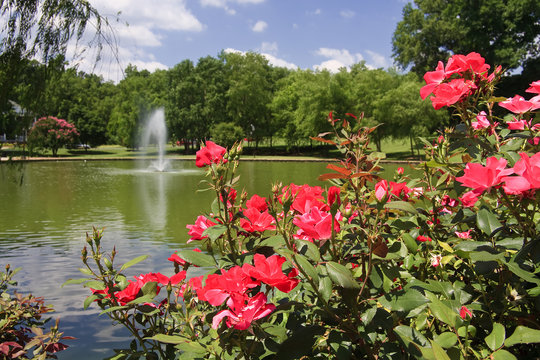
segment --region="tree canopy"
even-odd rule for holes
[[[440,60],[446,59],[453,53],[463,53],[478,52],[485,58],[487,63],[500,65],[511,70],[522,66],[525,71],[537,67],[540,60],[540,2],[536,0],[480,0],[476,1],[464,0],[414,0],[414,4],[409,2],[403,9],[403,18],[398,24],[393,36],[393,55],[397,64],[404,68],[410,67],[417,74],[422,75]]]

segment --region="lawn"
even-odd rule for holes
[[[267,157],[275,159],[284,158],[307,159],[314,158],[334,158],[339,156],[334,147],[329,145],[310,145],[289,149],[278,141],[272,148],[265,143],[257,148],[252,144],[244,143],[244,156],[257,158],[262,157]],[[103,145],[95,148],[85,149],[69,149],[63,148],[58,150],[58,158],[63,159],[73,158],[78,159],[102,159],[125,158],[134,158],[142,156],[157,156],[157,150],[148,149],[149,151],[129,149],[119,145]],[[410,145],[408,139],[384,139],[381,144],[381,149],[386,155],[387,160],[405,160],[418,159],[418,152],[416,157],[411,157]],[[16,145],[5,144],[0,150],[1,158],[11,157],[28,156],[28,151]],[[194,154],[186,155],[182,146],[181,148],[167,144],[167,157],[172,158],[192,158]],[[53,156],[50,150],[42,151],[32,156],[45,158]],[[422,150],[417,145],[417,152]]]

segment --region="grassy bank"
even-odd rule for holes
[[[249,144],[244,144],[244,157],[283,159],[292,158],[296,159],[329,158],[336,158],[340,156],[339,152],[332,146],[328,145],[323,145],[303,146],[292,149],[288,149],[283,145],[279,145],[271,147],[263,144],[257,148]],[[122,158],[126,159],[144,156],[157,156],[157,149],[146,151],[130,149],[117,145],[105,145],[94,148],[86,149],[67,149],[63,148],[58,150],[57,158],[64,159],[109,159]],[[381,146],[383,152],[385,152],[388,160],[417,160],[419,157],[412,157],[411,154],[410,146],[407,140],[399,140],[389,139],[382,142]],[[28,151],[22,147],[5,144],[0,151],[1,156],[4,160],[10,157],[15,158],[23,156],[29,157]],[[167,158],[182,159],[190,159],[194,157],[194,152],[190,154],[186,154],[183,147],[181,148],[168,144],[166,150]],[[52,152],[50,151],[41,151],[32,155],[33,158],[52,158]]]

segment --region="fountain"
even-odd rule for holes
[[[141,141],[141,145],[148,153],[148,146],[151,144],[156,144],[158,149],[158,159],[151,162],[150,168],[160,172],[167,171],[169,162],[165,157],[166,148],[165,147],[167,139],[167,130],[165,122],[164,109],[160,108],[151,113],[144,126]]]

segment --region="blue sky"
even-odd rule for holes
[[[185,59],[190,59],[196,63],[199,58],[210,55],[216,57],[220,51],[256,51],[266,56],[271,64],[290,68],[313,69],[325,68],[334,71],[343,66],[347,67],[361,60],[365,60],[367,65],[375,68],[392,66],[391,51],[391,38],[406,1],[402,0],[89,0],[99,11],[113,19],[115,14],[120,13],[119,22],[112,21],[118,43],[119,64],[106,53],[94,71],[113,81],[118,81],[122,77],[120,69],[131,63],[142,69],[152,70],[169,68]],[[78,62],[81,70],[89,70],[90,55]],[[71,54],[76,51],[72,45]]]

